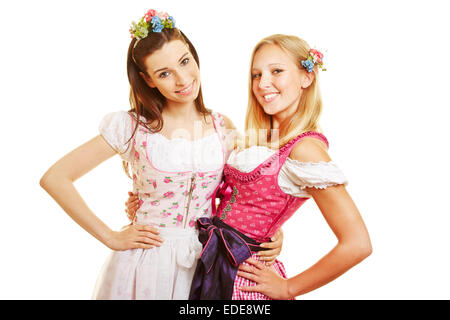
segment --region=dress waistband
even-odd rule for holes
[[[179,228],[174,227],[170,228],[158,228],[159,232],[160,232],[159,235],[164,239],[173,239],[188,238],[193,236],[198,237],[198,231],[194,228],[189,228],[183,229],[185,228]]]

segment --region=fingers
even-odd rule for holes
[[[155,247],[153,245],[139,242],[135,242],[135,244],[134,248],[147,249],[151,249]]]
[[[265,242],[259,245],[261,246],[259,247],[271,249],[279,247],[279,243],[275,241],[276,242]]]
[[[240,291],[249,292],[261,292],[261,289],[259,285],[255,285],[257,286],[242,286],[238,288]]]
[[[279,256],[277,255],[270,255],[272,256],[268,256],[260,257],[261,262],[262,261],[264,261],[266,266],[270,266],[275,262],[277,257]]]
[[[265,268],[265,265],[259,261],[252,258],[248,258],[248,259],[244,261],[249,264],[251,266],[256,267],[256,268],[261,270]],[[246,267],[248,267],[244,264],[242,264],[238,267],[240,268],[241,266]]]
[[[136,242],[138,243],[160,247],[162,243],[158,241],[152,239],[145,236],[139,236]]]
[[[145,231],[140,231],[139,234],[139,236],[143,238],[148,239],[149,243],[155,244],[155,245],[159,246],[162,244],[163,240],[160,236],[156,235],[153,233]]]
[[[260,247],[272,249],[277,248],[281,248],[283,240],[283,237],[281,236],[273,236],[271,239],[273,240],[269,242],[265,242],[260,245]]]
[[[129,209],[133,209],[135,210],[140,207],[139,203],[139,199],[136,195],[136,197],[132,197],[128,198],[126,202],[125,201],[125,206]]]
[[[134,225],[139,234],[139,236],[146,238],[150,242],[146,242],[146,243],[150,243],[154,245],[159,246],[162,244],[163,240],[159,235],[159,230],[156,228],[152,226],[146,225]]]
[[[241,264],[240,264],[238,268],[238,271],[240,271],[248,273],[252,273],[252,274],[256,272],[254,267],[249,265]]]
[[[128,193],[129,197],[125,203],[125,211],[127,215],[127,218],[131,221],[133,221],[135,217],[137,211],[140,206],[140,201],[138,196],[129,191]]]
[[[277,230],[275,234],[271,239],[273,241],[280,240],[282,241],[284,237],[284,234],[281,228]]]
[[[151,232],[155,234],[159,234],[160,230],[155,227],[148,225],[141,225],[138,224],[134,225],[137,230],[142,231],[147,231]]]
[[[257,253],[258,257],[259,257],[263,258],[261,257],[277,256],[279,255],[281,251],[279,247],[276,248],[267,250],[260,251]]]
[[[237,275],[243,278],[250,280],[254,282],[257,282],[258,278],[258,276],[254,274],[242,271],[239,271],[238,269]]]

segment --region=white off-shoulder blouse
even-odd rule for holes
[[[220,169],[223,165],[223,150],[217,130],[215,133],[196,140],[190,140],[182,138],[169,139],[158,133],[153,133],[149,134],[147,150],[148,150],[147,156],[152,165],[160,170],[173,172],[175,171],[182,172],[191,171],[195,172],[200,171],[214,171]],[[106,115],[102,120],[99,126],[100,133],[110,146],[119,153],[123,160],[130,161],[131,157],[132,148],[128,146],[132,141],[130,138],[134,130],[135,123],[127,112],[123,111],[118,111]]]
[[[328,187],[342,184],[347,185],[348,181],[343,173],[338,167],[336,163],[332,161],[328,162],[323,161],[317,162],[300,162],[288,157],[282,167],[278,177],[278,183],[282,191],[296,197],[311,197],[308,193],[306,188],[311,188],[311,187],[323,189]],[[248,173],[255,169],[265,160],[277,152],[264,146],[253,146],[249,148],[241,150],[234,150],[229,157],[227,163],[240,171]]]

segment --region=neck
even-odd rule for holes
[[[280,128],[287,126],[289,121],[294,115],[297,111],[299,106],[299,102],[300,98],[299,98],[290,106],[282,111],[271,116],[271,126],[273,131],[271,135],[270,143],[274,144],[278,144],[281,138],[280,133]]]
[[[297,109],[298,106],[292,107],[287,109],[272,116],[272,128],[274,129],[278,129],[282,126],[285,121],[289,119],[296,113]]]
[[[198,118],[198,112],[196,109],[194,102],[182,104],[178,103],[170,102],[164,107],[163,112],[162,111],[164,117],[165,116],[169,117],[173,119],[177,119],[185,121],[186,120],[192,120]]]

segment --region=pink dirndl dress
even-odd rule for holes
[[[328,141],[322,134],[315,132],[306,132],[293,139],[260,164],[253,170],[249,172],[243,172],[226,163],[224,170],[224,182],[234,190],[231,197],[221,202],[217,210],[217,215],[222,221],[251,238],[259,242],[268,242],[275,233],[297,210],[310,197],[296,197],[286,193],[279,187],[278,176],[282,167],[294,146],[305,137],[317,138],[322,141],[328,146]],[[255,286],[255,282],[248,280],[237,275],[235,279],[232,300],[270,300],[269,296],[256,292],[244,292],[237,289],[242,286]],[[287,278],[284,264],[277,259],[271,267],[283,278]],[[257,254],[252,252],[252,258],[259,260]]]

